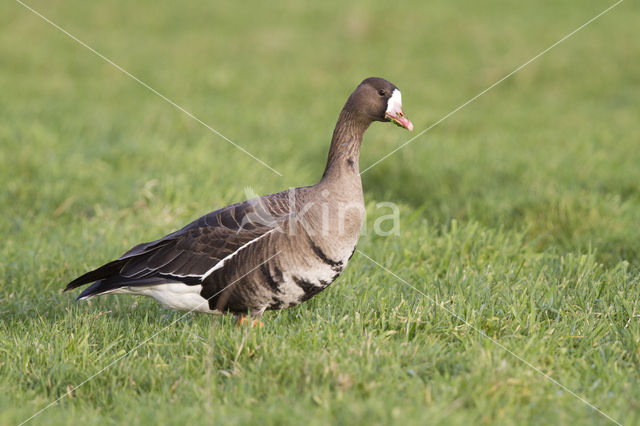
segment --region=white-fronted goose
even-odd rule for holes
[[[353,253],[360,234],[364,211],[363,193],[359,171],[359,155],[363,134],[373,121],[391,121],[409,130],[414,128],[402,111],[401,94],[395,85],[381,78],[372,77],[364,80],[349,97],[341,112],[333,134],[325,171],[319,183],[313,186],[297,188],[234,204],[207,214],[177,231],[157,240],[135,246],[120,257],[71,281],[64,291],[94,282],[79,295],[77,299],[87,299],[101,294],[122,293],[150,296],[172,309],[213,313],[231,313],[242,319],[248,314],[258,319],[265,310],[282,309],[300,304],[323,290],[339,276]]]

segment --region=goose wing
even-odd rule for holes
[[[283,216],[289,214],[287,191],[233,205],[215,211],[203,216],[181,229],[160,239],[135,246],[119,258],[81,276],[70,282],[64,290],[69,290],[91,282],[98,281],[82,293],[79,298],[87,297],[108,291],[123,286],[148,285],[179,281],[189,284],[197,284],[221,261],[234,253],[246,244],[273,230]]]

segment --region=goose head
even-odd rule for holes
[[[403,112],[401,94],[400,90],[392,83],[382,78],[375,77],[371,77],[362,81],[349,98],[346,105],[350,110],[356,112],[371,121],[391,122],[410,131],[413,131],[413,125]]]

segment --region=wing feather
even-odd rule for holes
[[[98,281],[82,294],[87,297],[122,286],[159,284],[171,279],[181,280],[193,285],[221,261],[241,248],[246,244],[272,230],[282,218],[290,213],[287,201],[289,190],[257,199],[250,200],[220,209],[203,216],[183,228],[160,239],[137,245],[126,252],[119,258],[74,280],[66,286],[66,290],[91,282]],[[101,281],[108,290],[101,289]]]

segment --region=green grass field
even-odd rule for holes
[[[531,2],[486,1],[342,2],[224,2],[96,2],[31,0],[31,6],[282,173],[279,177],[20,5],[10,1],[0,5],[0,290],[0,425],[19,424],[62,395],[67,395],[28,424],[400,424],[478,424],[612,424],[571,391],[623,424],[640,424],[640,45],[637,35],[640,6],[628,0],[363,175],[369,227],[380,212],[375,203],[390,201],[401,206],[400,235],[382,237],[366,232],[358,249],[403,279],[398,279],[360,254],[355,256],[343,276],[325,292],[297,308],[265,314],[263,329],[238,329],[231,318],[175,313],[148,299],[112,295],[81,304],[61,290],[70,279],[117,256],[136,243],[155,239],[215,208],[244,199],[246,186],[259,194],[315,183],[322,173],[333,125],[347,96],[362,79],[375,74],[389,79],[402,89],[405,110],[419,132],[614,3],[605,1]],[[366,133],[360,164],[366,168],[413,136],[395,126],[376,124]],[[538,372],[506,351],[504,347],[537,368]]]

